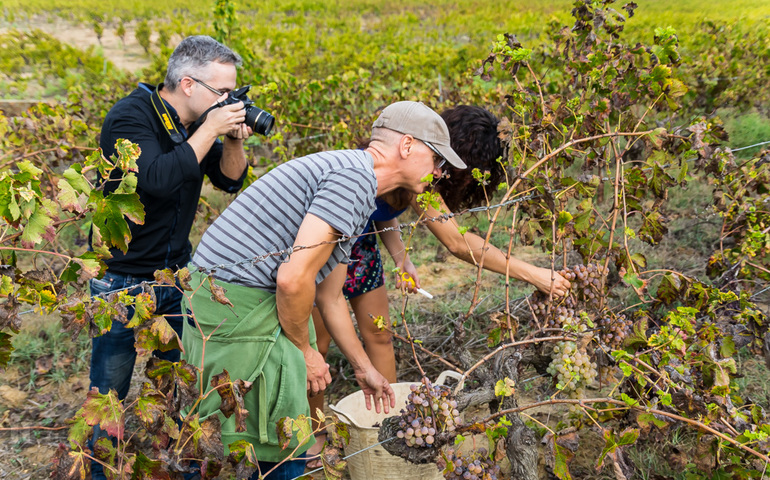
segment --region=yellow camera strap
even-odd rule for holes
[[[185,137],[177,128],[168,109],[159,94],[159,90],[162,88],[163,84],[161,83],[153,90],[150,97],[153,107],[161,121],[162,124],[174,143],[179,144],[184,143]]]

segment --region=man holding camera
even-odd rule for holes
[[[190,36],[181,41],[169,59],[165,81],[156,87],[142,83],[130,94],[116,103],[107,115],[101,132],[100,145],[107,159],[115,153],[116,140],[123,138],[137,144],[142,151],[137,161],[137,191],[145,210],[144,224],[129,223],[132,237],[127,253],[111,248],[112,258],[105,260],[108,269],[103,278],[90,281],[92,295],[129,288],[128,292],[135,295],[141,292],[140,282],[153,280],[155,270],[169,268],[176,270],[189,262],[192,248],[188,238],[196,212],[204,174],[218,188],[230,193],[239,192],[248,169],[242,142],[254,132],[244,122],[246,115],[243,101],[231,99],[229,93],[236,88],[236,67],[242,62],[239,55],[208,36]],[[113,322],[111,330],[93,339],[90,378],[91,388],[96,387],[104,394],[114,388],[121,400],[127,396],[136,357],[133,331],[119,322]],[[174,288],[155,287],[156,314],[163,315],[181,338],[182,331],[181,292]],[[181,353],[176,349],[166,352],[154,352],[157,357],[178,362]],[[92,478],[105,478],[102,465],[93,462]],[[104,190],[109,193],[117,184],[106,179]],[[96,426],[93,441],[106,434]],[[99,247],[90,237],[92,247]]]

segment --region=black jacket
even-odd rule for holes
[[[189,261],[192,248],[189,236],[197,208],[204,174],[208,176],[213,185],[229,193],[236,193],[242,186],[246,173],[238,180],[234,181],[222,174],[220,164],[223,148],[221,141],[217,140],[199,165],[191,146],[186,141],[175,145],[164,127],[150,100],[152,86],[141,84],[136,90],[116,103],[106,116],[101,132],[100,145],[106,158],[110,158],[115,152],[116,139],[125,138],[138,145],[142,151],[137,161],[137,191],[145,210],[144,224],[138,225],[128,221],[132,237],[126,254],[117,249],[110,249],[113,257],[105,261],[111,272],[150,277],[156,269],[184,267]],[[169,112],[179,131],[185,133],[175,110],[166,102]],[[118,182],[109,182],[105,187],[105,194],[115,189]]]

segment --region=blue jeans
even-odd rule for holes
[[[287,461],[282,464],[274,471],[269,475],[265,477],[265,480],[292,480],[303,475],[306,463],[304,460],[305,454],[303,453],[298,460]],[[264,474],[274,467],[277,464],[272,462],[259,461],[259,470],[250,477],[250,480],[258,480],[260,471]]]
[[[97,387],[102,394],[107,394],[111,388],[116,390],[120,400],[124,399],[128,392],[137,354],[134,345],[134,330],[114,320],[111,330],[101,336],[92,339],[92,350],[90,376],[90,388]],[[155,315],[175,315],[165,318],[181,339],[183,321],[181,308],[182,292],[176,288],[168,286],[153,286],[156,299]],[[131,295],[136,295],[142,292],[142,288],[138,286],[142,281],[154,281],[154,279],[114,273],[108,271],[102,279],[92,279],[90,282],[91,296],[132,287],[126,292]],[[154,351],[153,356],[176,363],[180,358],[180,351],[175,349],[167,352]],[[105,479],[101,464],[92,462],[92,479]],[[92,442],[107,434],[96,425]],[[128,307],[127,317],[129,321],[134,314],[134,307]]]

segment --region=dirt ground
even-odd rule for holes
[[[12,29],[28,32],[38,30],[50,35],[65,43],[81,48],[95,47],[100,48],[104,53],[104,57],[117,66],[130,72],[134,73],[149,65],[149,60],[144,51],[135,39],[135,23],[129,23],[125,25],[126,29],[125,42],[115,34],[115,26],[106,25],[100,41],[93,29],[83,25],[75,25],[58,18],[35,17],[30,21],[23,24],[0,21],[0,33],[5,33]],[[155,42],[155,37],[151,37],[151,41]]]

